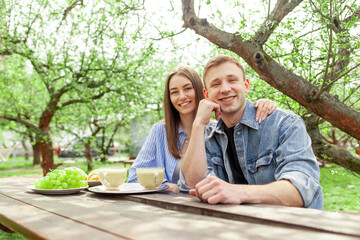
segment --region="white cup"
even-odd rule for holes
[[[153,189],[159,187],[163,181],[164,177],[164,168],[137,168],[136,170],[138,182],[146,189]]]
[[[124,182],[126,178],[127,174],[127,168],[100,168],[99,171],[99,176],[100,182],[104,185],[107,190],[119,190],[120,184],[121,186]]]

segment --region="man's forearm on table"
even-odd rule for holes
[[[295,186],[291,182],[287,180],[281,180],[264,185],[247,185],[250,187],[247,195],[247,199],[244,199],[244,203],[259,203],[280,205],[287,206],[299,207],[303,207],[304,203],[302,198],[299,192]]]
[[[182,167],[182,171],[186,180],[186,184],[190,187],[194,187],[196,183],[202,180],[206,176],[207,168],[207,164],[205,148],[205,125],[201,124],[198,124],[194,122],[191,136],[188,148],[183,160]]]

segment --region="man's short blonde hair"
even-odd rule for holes
[[[205,78],[210,68],[214,67],[226,62],[230,62],[233,63],[241,69],[243,73],[243,79],[245,82],[245,74],[244,69],[240,62],[234,57],[229,56],[225,55],[219,55],[210,59],[207,63],[204,68],[203,75],[203,81],[205,89],[207,88],[205,82]]]

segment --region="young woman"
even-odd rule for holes
[[[150,131],[146,140],[129,171],[129,175],[128,182],[137,182],[136,172],[136,168],[147,167],[164,167],[165,170],[164,183],[170,186],[169,191],[178,192],[177,183],[179,179],[179,174],[181,166],[181,160],[187,149],[189,140],[191,136],[192,125],[195,118],[200,100],[204,98],[202,81],[196,71],[188,67],[180,67],[169,74],[166,81],[164,97],[164,105],[165,121],[161,121],[155,124]],[[261,100],[256,103],[258,107],[256,118],[261,121],[278,106],[273,102],[269,100]]]

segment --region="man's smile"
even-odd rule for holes
[[[220,98],[219,101],[222,102],[226,102],[224,103],[230,102],[237,96],[228,96],[230,97]]]

